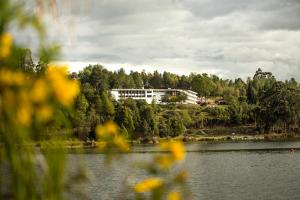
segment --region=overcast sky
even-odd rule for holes
[[[127,71],[134,70],[140,71],[144,69],[148,71],[156,70],[161,71],[165,70],[179,74],[188,74],[192,72],[217,74],[225,78],[231,78],[252,76],[259,66],[265,71],[270,71],[280,79],[287,79],[294,77],[300,81],[300,0],[188,0],[184,1],[176,0],[132,0],[128,1],[116,0],[78,0],[66,1],[62,0],[58,4],[58,17],[56,21],[50,21],[48,26],[51,37],[62,45],[62,56],[60,60],[70,63],[71,69],[77,71],[90,63],[99,63],[113,70],[122,67]]]

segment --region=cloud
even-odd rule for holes
[[[118,66],[141,71],[145,68],[161,71],[165,70],[180,74],[188,74],[192,72],[205,73],[214,73],[225,78],[232,78],[252,76],[256,69],[260,67],[267,71],[271,71],[280,79],[288,79],[293,76],[300,81],[300,47],[299,43],[300,37],[300,2],[296,0],[270,0],[266,1],[256,0],[249,1],[241,0],[187,0],[183,1],[175,0],[133,0],[129,1],[119,0],[91,0],[87,1],[73,0],[69,6],[64,5],[63,1],[58,2],[58,22],[51,21],[47,22],[51,39],[59,41],[62,45],[63,60],[71,63],[99,63],[114,69]],[[18,35],[23,42],[29,40],[24,40],[22,35]]]

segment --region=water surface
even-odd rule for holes
[[[189,173],[188,184],[194,199],[200,199],[204,200],[219,199],[237,200],[244,199],[300,199],[300,154],[297,148],[300,148],[300,142],[260,142],[204,143],[194,143],[186,145],[187,155],[185,162],[181,164],[178,168],[185,168]],[[151,159],[154,153],[159,153],[157,148],[150,146],[135,146],[132,153],[124,155],[113,163],[110,169],[105,168],[104,156],[98,153],[92,152],[80,154],[69,154],[71,166],[75,166],[79,161],[83,162],[91,177],[90,182],[85,184],[85,191],[90,199],[119,199],[124,187],[124,180],[130,178],[133,182],[146,176],[144,173],[134,168],[134,163]],[[297,149],[291,152],[290,149]]]

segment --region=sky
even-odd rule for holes
[[[122,67],[128,72],[132,70],[137,71],[167,71],[179,74],[188,74],[192,72],[214,74],[231,79],[240,77],[244,79],[254,74],[258,67],[266,71],[270,71],[280,80],[289,79],[293,77],[300,81],[300,0],[294,0],[146,0],[88,0],[84,1],[78,0],[57,0],[57,17],[46,21],[50,38],[61,45],[62,55],[56,62],[69,64],[72,71],[79,71],[89,64],[101,64],[112,71]],[[26,45],[35,46],[31,35],[18,34],[19,41],[27,43]]]

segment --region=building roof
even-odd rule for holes
[[[112,91],[126,91],[130,90],[134,91],[138,91],[142,90],[146,91],[150,91],[154,90],[163,92],[166,91],[184,91],[195,94],[195,95],[198,93],[191,90],[177,89],[170,89],[172,88],[164,89],[154,89],[156,88],[150,89],[143,89],[131,88],[133,89],[129,88],[127,89],[121,88],[123,89],[119,88],[121,89],[112,89]]]

